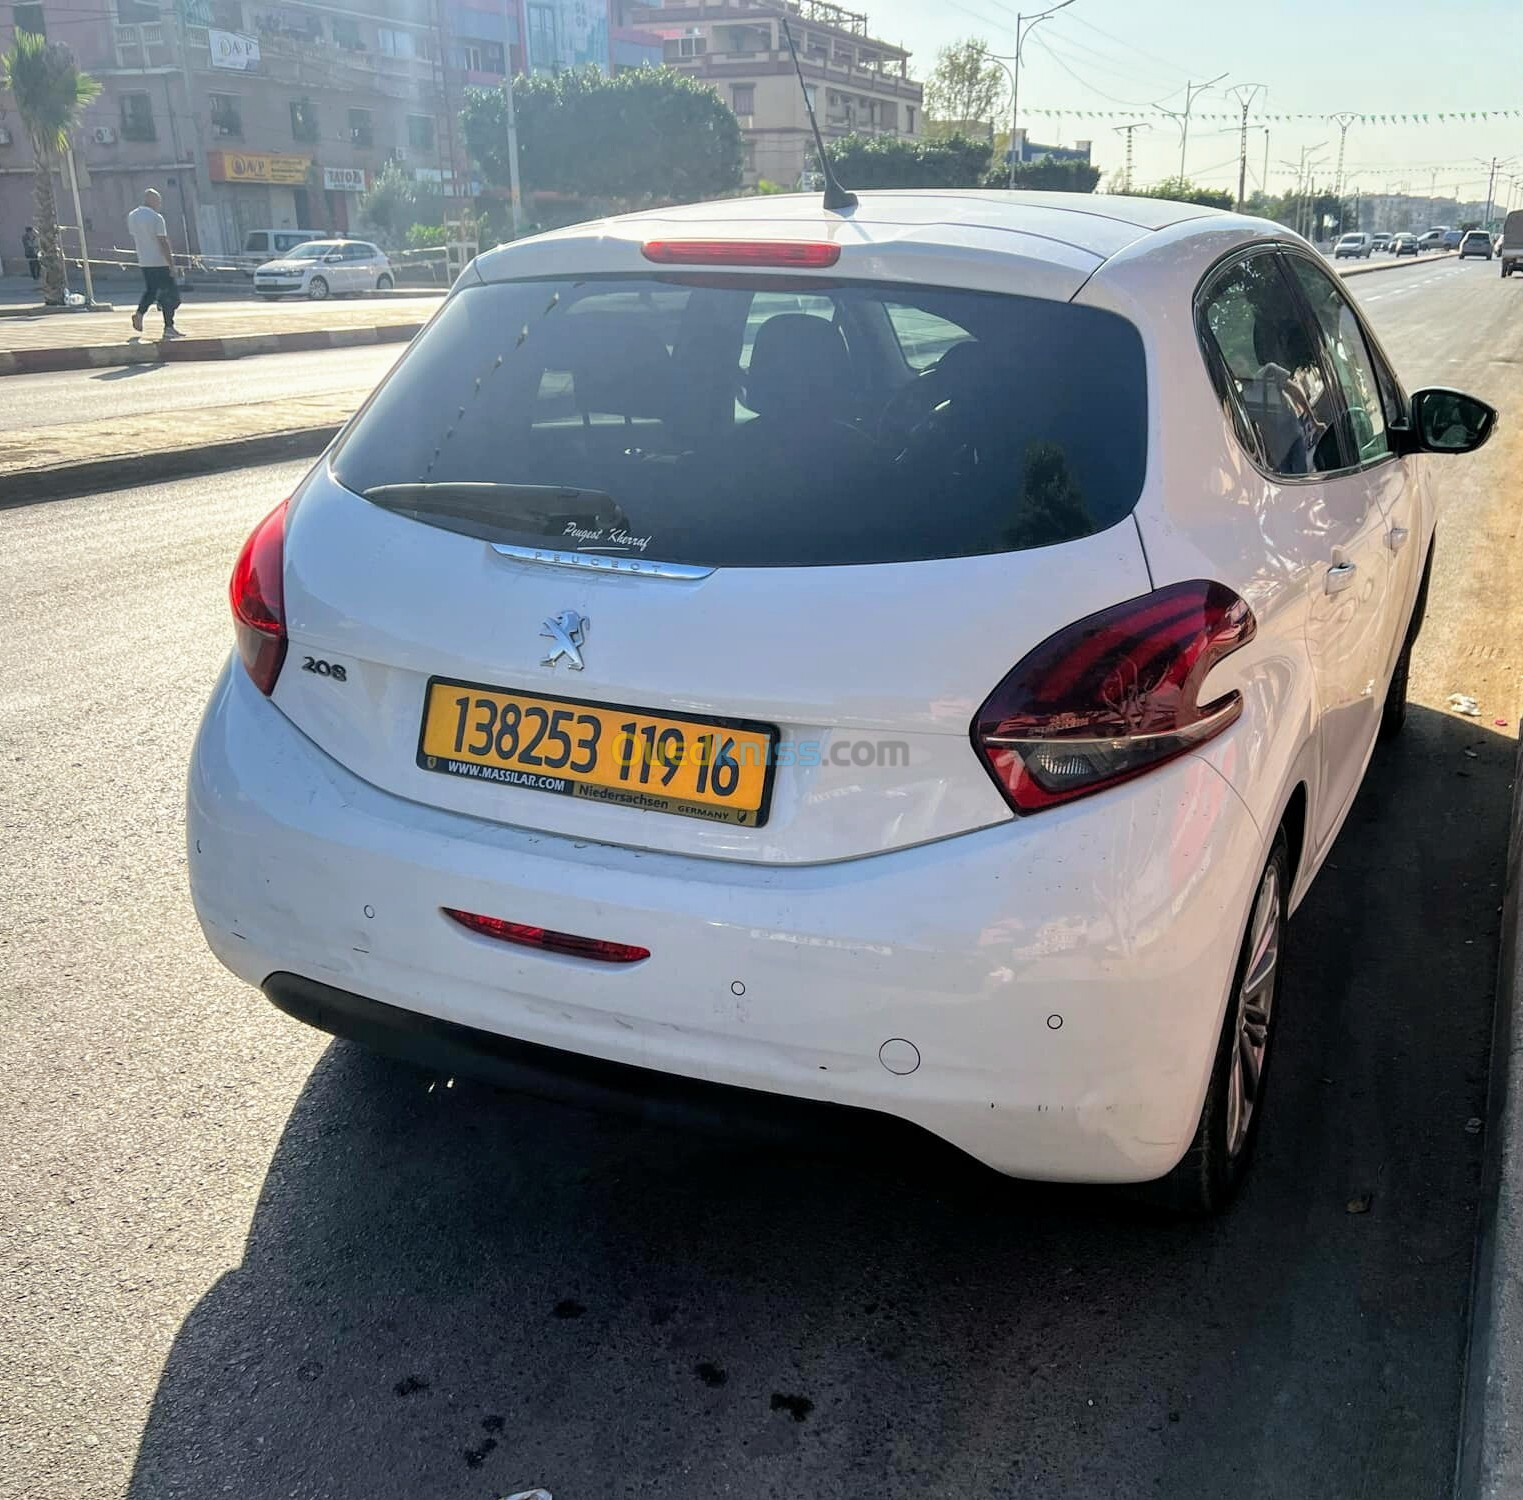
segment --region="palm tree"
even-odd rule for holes
[[[38,35],[17,29],[11,51],[0,58],[0,79],[15,97],[18,113],[29,137],[34,157],[34,190],[36,225],[44,268],[44,303],[59,306],[65,301],[66,285],[52,177],[57,160],[68,150],[69,136],[78,124],[81,111],[100,94],[100,83],[78,69],[71,49],[63,43],[49,43]]]

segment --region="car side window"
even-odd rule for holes
[[[1327,384],[1319,343],[1275,254],[1266,252],[1249,256],[1226,267],[1206,288],[1199,305],[1199,320],[1208,366],[1244,443],[1261,466],[1276,475],[1301,478],[1346,467],[1337,427],[1341,402]]]
[[[1302,257],[1295,254],[1286,258],[1306,297],[1323,336],[1333,373],[1342,391],[1348,426],[1348,446],[1357,453],[1361,464],[1374,462],[1392,453],[1387,434],[1387,416],[1378,375],[1359,320],[1346,296],[1330,277]]]

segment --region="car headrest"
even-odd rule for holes
[[[850,412],[855,385],[850,357],[841,334],[832,322],[811,314],[787,313],[770,317],[757,331],[745,386],[745,404],[761,416],[819,420],[844,419]]]
[[[584,314],[571,313],[542,325],[539,362],[542,369],[569,371],[572,377],[576,411],[636,418],[668,418],[672,405],[673,375],[671,359],[665,343],[654,327],[635,316],[589,312]]]

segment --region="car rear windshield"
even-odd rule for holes
[[[1049,300],[902,284],[805,282],[748,275],[529,280],[465,287],[449,301],[350,428],[333,461],[339,482],[378,503],[436,525],[509,544],[703,566],[836,565],[955,557],[1045,546],[1095,533],[1126,517],[1140,493],[1145,464],[1146,374],[1136,327],[1111,313]]]

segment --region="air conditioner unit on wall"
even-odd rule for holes
[[[92,138],[95,144],[102,145],[114,144],[117,139],[117,131],[111,126],[95,126],[92,131]]]

